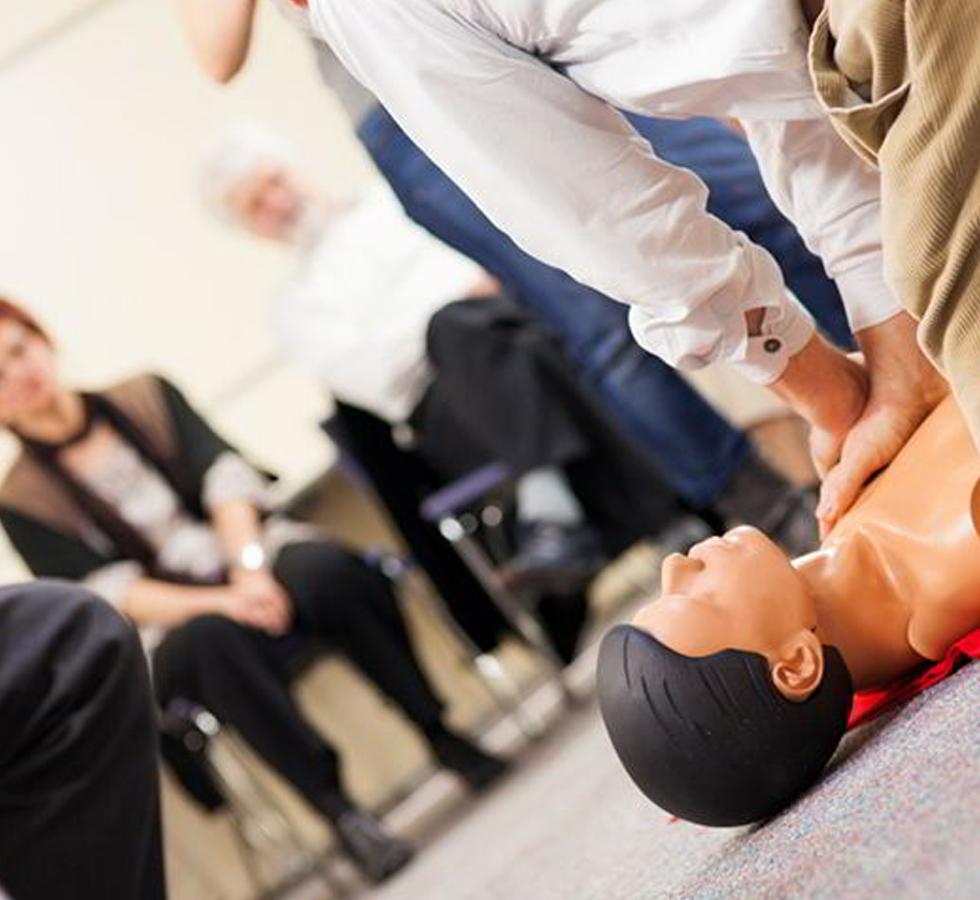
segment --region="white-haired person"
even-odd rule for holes
[[[503,462],[516,478],[517,551],[504,572],[511,584],[570,595],[586,585],[606,557],[640,538],[668,534],[687,512],[647,459],[619,430],[576,376],[553,335],[502,294],[496,282],[477,265],[412,224],[385,183],[375,182],[354,199],[338,200],[318,194],[304,182],[288,143],[254,126],[242,125],[222,136],[205,162],[202,184],[208,203],[225,220],[296,250],[298,270],[275,306],[274,319],[288,357],[303,366],[335,397],[386,420],[401,440],[409,434],[416,452],[446,482],[489,462]]]

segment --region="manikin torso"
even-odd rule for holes
[[[825,643],[840,647],[858,689],[890,681],[924,659],[940,659],[953,642],[980,625],[980,543],[971,509],[980,473],[980,459],[954,401],[948,399],[925,421],[891,465],[871,484],[825,540],[820,550],[794,563],[814,594],[818,612],[818,634]]]

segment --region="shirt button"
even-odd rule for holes
[[[782,345],[781,341],[776,338],[769,338],[764,341],[763,348],[766,353],[772,354],[776,353],[781,349]]]

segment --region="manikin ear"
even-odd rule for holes
[[[809,698],[821,683],[824,669],[824,656],[821,643],[815,634],[808,630],[801,630],[781,647],[777,657],[770,665],[770,674],[775,688],[787,699],[794,702],[802,702]]]

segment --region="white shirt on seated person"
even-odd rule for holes
[[[276,307],[275,318],[286,352],[339,399],[368,410],[393,424],[404,422],[421,399],[433,376],[426,354],[426,334],[430,318],[448,303],[491,290],[495,283],[479,266],[440,242],[410,221],[386,184],[378,181],[362,194],[353,205],[332,214],[308,246],[302,266]]]

